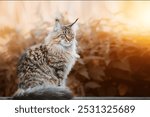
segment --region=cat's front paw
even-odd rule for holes
[[[80,55],[76,54],[75,56],[77,59],[80,58]]]

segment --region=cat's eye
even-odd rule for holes
[[[71,33],[70,30],[65,31],[68,33],[66,34],[70,34]]]
[[[63,35],[59,36],[63,39],[65,39],[65,35]]]

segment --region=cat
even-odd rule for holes
[[[55,21],[55,25],[53,31],[50,32],[44,40],[45,41],[37,45],[32,46],[26,50],[19,60],[17,68],[17,75],[19,79],[18,89],[13,96],[13,99],[69,99],[73,98],[72,93],[66,85],[66,83],[67,77],[72,68],[76,61],[79,56],[77,53],[77,47],[76,34],[75,25],[78,19],[77,19],[72,23],[67,25],[63,25],[60,21],[60,20],[56,18]]]

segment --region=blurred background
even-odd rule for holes
[[[71,22],[78,18],[80,19],[78,23],[79,27],[77,34],[78,46],[78,50],[81,57],[72,70],[69,76],[68,85],[76,96],[150,96],[150,25],[150,1],[90,1],[86,2],[82,1],[57,1],[53,2],[43,1],[44,2],[36,1],[0,1],[0,72],[0,96],[11,96],[17,88],[17,84],[18,80],[16,74],[16,68],[18,60],[24,50],[32,45],[42,42],[54,23],[54,18],[57,16],[61,16],[64,22]]]

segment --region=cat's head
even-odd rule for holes
[[[53,30],[50,34],[50,38],[52,39],[48,40],[52,43],[58,44],[62,44],[64,46],[69,46],[75,39],[76,31],[76,27],[75,25],[78,19],[76,19],[73,23],[66,25],[61,24],[59,20],[60,19],[55,19],[55,25]]]

